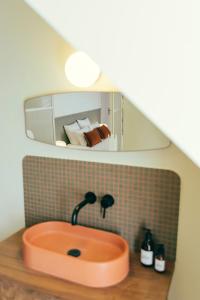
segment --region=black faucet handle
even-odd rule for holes
[[[108,208],[112,206],[113,206],[114,202],[114,199],[112,195],[108,194],[107,194],[103,196],[101,200],[101,212],[103,208],[103,218],[105,218],[106,210]]]
[[[87,192],[85,195],[85,200],[90,204],[91,204],[95,203],[97,198],[95,194],[92,192]]]

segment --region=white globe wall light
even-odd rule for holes
[[[69,56],[69,57],[66,62],[65,67],[65,73],[67,78],[74,86],[79,87],[88,87],[92,85],[96,82],[100,75],[100,70],[98,66],[88,55],[83,52],[79,51],[78,51]]]

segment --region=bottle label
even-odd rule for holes
[[[164,272],[165,270],[165,260],[163,260],[155,259],[155,270],[156,270],[160,272]]]
[[[146,251],[142,249],[141,250],[141,263],[147,266],[151,266],[153,263],[153,251]]]

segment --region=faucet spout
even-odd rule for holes
[[[89,192],[85,194],[85,199],[77,205],[75,207],[72,214],[71,223],[73,225],[77,225],[77,221],[79,212],[82,208],[88,204],[92,204],[96,202],[96,196],[93,192]]]

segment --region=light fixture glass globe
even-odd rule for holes
[[[67,78],[74,86],[81,87],[88,87],[92,85],[96,82],[99,77],[100,74],[100,70],[98,66],[88,55],[83,52],[79,51],[78,51],[69,56],[69,57],[66,62],[65,67],[65,73]]]

